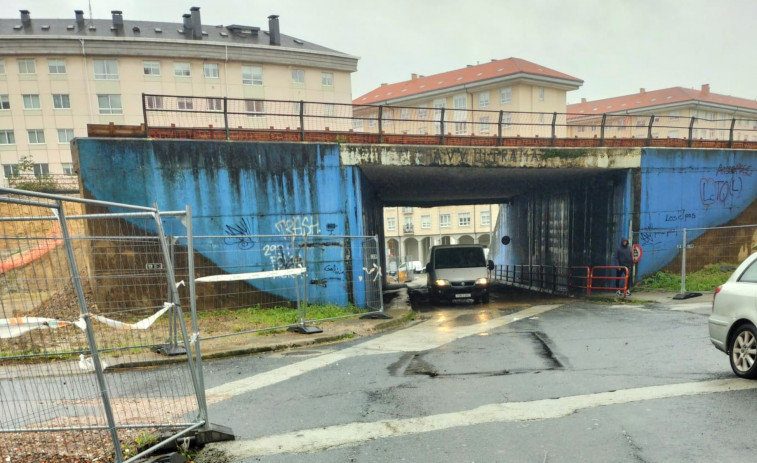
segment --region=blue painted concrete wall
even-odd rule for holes
[[[757,153],[753,151],[701,149],[696,150],[647,148],[643,152],[641,164],[640,230],[637,242],[643,246],[644,254],[636,272],[641,276],[650,274],[665,266],[678,255],[682,237],[681,229],[688,229],[721,226],[732,220],[757,199]],[[687,231],[687,241],[691,241],[702,234],[702,230]]]
[[[197,240],[195,249],[228,273],[238,273],[285,268],[307,261],[309,279],[326,280],[328,285],[308,285],[309,301],[364,306],[363,270],[361,265],[346,265],[344,247],[327,244],[338,240],[321,239],[322,245],[305,248],[281,240],[273,252],[246,253],[244,268],[240,267],[239,256],[235,251],[251,245],[232,238],[236,235],[287,235],[292,233],[314,235],[364,235],[369,215],[364,210],[364,204],[371,201],[358,169],[353,167],[341,168],[337,144],[252,143],[214,141],[77,139],[75,149],[84,190],[94,199],[150,206],[156,203],[161,210],[184,210],[187,204],[192,206],[194,236],[229,236],[227,240]],[[253,281],[255,286],[283,297],[291,297],[292,280],[280,278]],[[358,239],[349,243],[352,261],[363,263],[362,246]],[[251,256],[256,256],[257,261],[250,261]]]

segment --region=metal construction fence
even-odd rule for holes
[[[550,146],[573,147],[616,146],[620,147],[647,146],[718,148],[757,148],[757,119],[715,118],[648,115],[624,115],[478,110],[435,107],[368,105],[297,101],[143,94],[144,135],[154,138],[185,138],[266,141],[290,141],[454,145],[477,146]],[[104,129],[96,134],[107,136],[109,131]]]
[[[162,213],[153,208],[138,207],[11,190],[0,190],[0,387],[0,453],[6,461],[134,461],[140,437],[159,431],[175,438],[205,425],[207,418],[199,358],[199,342],[190,345],[171,262],[164,226],[177,227],[185,212]],[[135,366],[147,363],[172,340],[181,342],[182,360],[169,367],[134,372]],[[84,204],[104,213],[83,213]]]
[[[346,317],[369,316],[384,318],[378,236],[310,236],[300,232],[273,236],[230,234],[219,236],[193,236],[191,210],[164,212],[149,208],[0,188],[0,428],[0,456],[8,461],[133,461],[193,431],[207,429],[208,423],[200,343],[212,349],[228,337],[280,329],[309,333],[321,331],[314,323]],[[138,444],[157,432],[169,438],[139,451]],[[175,356],[169,366],[140,370],[167,355]],[[184,318],[184,307],[190,308],[190,319]]]
[[[649,281],[651,285],[680,284],[680,294],[684,297],[687,293],[714,289],[718,282],[728,275],[748,256],[757,250],[757,224],[707,228],[661,229],[648,229],[634,234],[634,242],[640,244],[643,250],[642,260],[653,258],[660,261],[669,262],[663,269],[664,273],[651,276],[652,279],[674,279],[674,281]]]

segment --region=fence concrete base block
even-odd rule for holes
[[[322,333],[323,331],[322,329],[316,326],[310,325],[303,326],[301,325],[293,325],[286,330],[293,332],[304,334],[313,334]]]
[[[159,354],[169,356],[186,355],[186,350],[183,346],[167,344],[162,345],[154,349],[154,351]]]
[[[371,313],[361,316],[360,319],[391,319],[393,318],[389,315],[383,312],[374,312],[376,313]]]
[[[177,452],[172,452],[168,454],[163,454],[150,457],[146,459],[139,460],[140,463],[187,463],[187,458]]]
[[[694,292],[690,292],[686,291],[688,292],[676,294],[673,298],[675,300],[683,300],[691,298],[696,297],[702,296],[702,293]]]
[[[205,445],[209,443],[216,442],[231,441],[236,439],[231,428],[221,425],[211,423],[204,429],[198,430],[194,435],[196,445]]]

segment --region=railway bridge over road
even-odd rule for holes
[[[562,265],[605,265],[621,236],[643,231],[645,254],[637,273],[645,274],[665,266],[676,254],[677,237],[670,234],[669,229],[717,226],[733,220],[757,199],[757,151],[742,149],[619,147],[562,148],[558,147],[488,147],[206,140],[91,138],[74,140],[74,160],[86,198],[143,205],[159,204],[160,209],[182,209],[189,203],[195,215],[194,228],[197,234],[218,235],[241,220],[250,235],[280,233],[277,224],[286,219],[308,234],[382,235],[382,207],[501,203],[498,233],[513,237],[506,253],[495,244],[492,251],[500,264]]]

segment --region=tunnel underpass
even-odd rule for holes
[[[549,156],[536,155],[529,150],[506,150],[492,157],[489,149],[484,156],[473,149],[464,150],[442,147],[421,147],[414,151],[402,146],[404,152],[371,154],[364,152],[353,158],[380,207],[415,207],[428,208],[438,206],[495,204],[498,210],[492,242],[482,239],[490,249],[490,256],[498,266],[558,267],[565,269],[575,266],[612,265],[611,256],[617,242],[633,228],[633,175],[638,173],[638,163],[634,167],[635,153],[617,152],[599,154],[578,150],[551,151]],[[427,236],[414,230],[408,238],[398,226],[397,237],[382,237],[381,243],[410,242],[424,250],[415,251],[423,257],[425,248],[439,244],[450,244],[449,239],[440,234]],[[506,247],[499,242],[504,235],[512,238]],[[467,241],[452,241],[452,245],[477,242],[467,237]],[[385,257],[393,253],[394,249],[384,249],[382,253]]]

